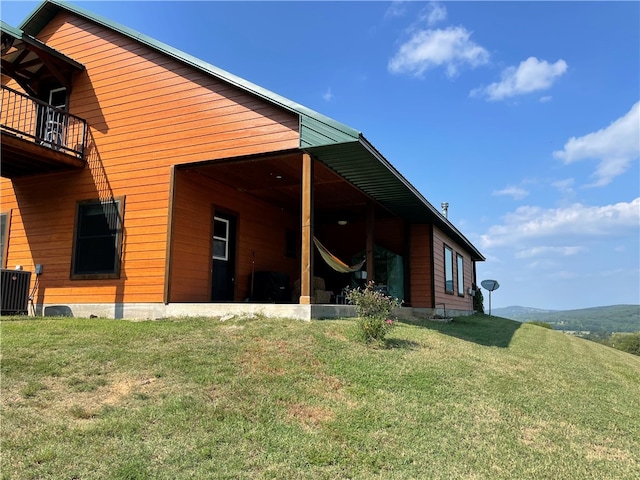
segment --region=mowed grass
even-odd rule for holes
[[[640,479],[640,357],[547,329],[489,316],[475,316],[448,323],[402,323],[391,334],[386,348],[370,348],[353,340],[353,320],[303,322],[267,318],[189,319],[137,322],[97,319],[30,319],[1,321],[1,470],[3,479],[89,479],[296,478],[571,479]]]

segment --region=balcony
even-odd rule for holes
[[[13,179],[22,176],[57,172],[82,168],[86,165],[85,150],[87,129],[85,120],[3,85],[0,92],[0,125],[2,156],[0,171],[2,177]]]

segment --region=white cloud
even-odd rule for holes
[[[628,113],[614,121],[608,126],[599,130],[580,137],[572,137],[565,144],[563,150],[553,152],[553,156],[560,159],[566,164],[588,159],[599,160],[599,165],[594,173],[595,181],[591,186],[606,186],[616,177],[624,173],[633,161],[640,157],[640,102],[636,102]]]
[[[539,60],[535,57],[529,57],[528,59],[521,62],[518,67],[512,66],[505,69],[502,73],[500,82],[493,83],[488,86],[475,89],[470,92],[470,96],[486,96],[489,101],[502,100],[506,98],[512,97],[550,88],[556,79],[565,73],[567,69],[567,65],[565,61],[561,59],[553,64],[549,64],[546,60]]]
[[[326,92],[324,93],[322,97],[325,101],[330,102],[332,99],[333,101],[334,96],[332,93],[331,88],[328,88]]]
[[[561,193],[568,194],[574,193],[573,192],[573,186],[575,181],[572,177],[567,179],[561,180],[553,182],[552,185],[553,186],[558,189]]]
[[[520,200],[524,198],[529,195],[529,191],[519,187],[509,186],[501,190],[494,191],[491,195],[498,196],[511,196],[515,200]]]
[[[425,20],[428,26],[432,26],[439,22],[444,21],[447,17],[447,11],[445,7],[438,2],[432,1],[423,11],[420,18]]]
[[[483,248],[489,248],[513,245],[520,245],[528,241],[537,241],[543,238],[565,238],[571,236],[583,236],[623,235],[632,230],[640,229],[640,196],[630,202],[621,202],[616,204],[601,206],[589,206],[578,203],[567,207],[545,210],[539,207],[523,206],[504,216],[504,224],[491,226],[485,234],[481,236],[481,244]]]
[[[396,0],[391,2],[390,6],[387,9],[384,15],[385,20],[386,19],[403,16],[406,12],[406,1],[401,1]]]
[[[449,27],[445,29],[427,30],[421,30],[414,32],[409,40],[401,46],[393,58],[389,61],[388,68],[391,73],[400,74],[408,74],[418,77],[422,76],[427,69],[438,67],[444,67],[449,78],[457,75],[460,68],[467,65],[473,68],[485,64],[489,61],[489,52],[469,39],[472,34],[462,27]]]
[[[586,251],[586,248],[581,246],[537,246],[516,252],[515,257],[518,258],[530,258],[540,256],[547,256],[551,255],[560,256],[572,256]]]
[[[540,97],[539,102],[542,103],[546,103],[552,100],[552,96],[542,96],[544,97]]]

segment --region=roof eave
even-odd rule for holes
[[[0,20],[0,29],[3,33],[11,36],[17,40],[19,40],[31,45],[66,63],[72,67],[80,71],[84,70],[85,66],[64,54],[56,50],[20,29],[12,26],[3,21]]]
[[[475,256],[474,260],[481,261],[487,260],[468,239],[445,217],[400,173],[363,135],[360,135],[360,142],[383,164],[389,169],[390,173],[394,175],[426,208],[430,214],[435,224],[438,224],[439,227],[452,233],[460,239],[465,247]]]

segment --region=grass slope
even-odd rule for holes
[[[640,358],[551,330],[494,317],[478,316],[458,319],[451,323],[402,324],[392,332],[387,349],[371,349],[352,340],[352,322],[346,320],[305,322],[273,319],[199,319],[149,322],[69,319],[2,321],[1,473],[3,479],[36,479],[339,478],[416,478],[517,479],[562,478],[640,479]]]

